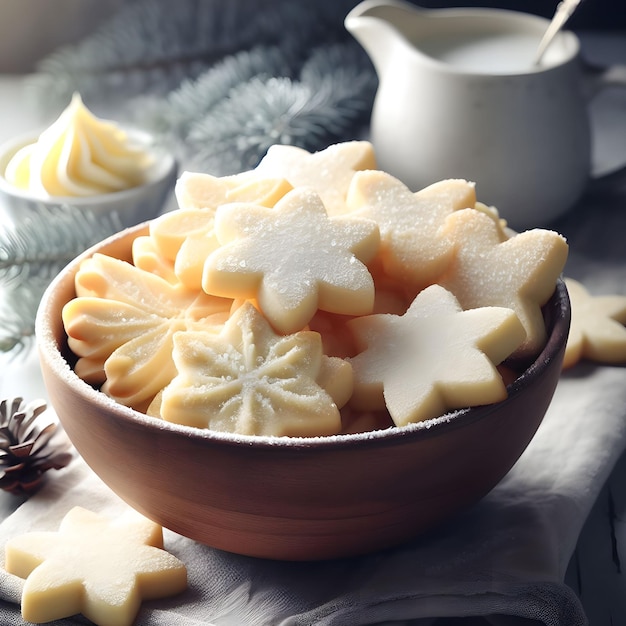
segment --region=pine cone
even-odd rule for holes
[[[67,465],[72,457],[69,440],[62,429],[53,422],[44,423],[37,418],[46,410],[46,403],[40,399],[26,404],[20,396],[0,401],[0,488],[17,495],[31,494],[40,486],[45,472],[49,469],[59,469]]]

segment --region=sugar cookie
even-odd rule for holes
[[[328,216],[317,193],[309,188],[298,188],[290,192],[271,209],[252,204],[238,203],[220,206],[216,213],[215,232],[221,246],[207,258],[201,286],[207,293],[231,298],[256,298],[263,313],[278,332],[289,333],[304,328],[318,308],[326,311],[351,315],[366,314],[372,311],[374,300],[374,283],[365,263],[375,255],[379,242],[379,232],[375,222],[365,219]]]
[[[372,143],[366,141],[349,141],[330,146],[318,152],[311,153],[299,147],[284,145],[272,145],[253,172],[254,176],[281,178],[286,178],[293,187],[311,187],[319,194],[329,215],[341,215],[347,211],[346,202],[347,191],[355,171],[378,168]]]
[[[69,511],[61,522],[58,532],[32,532],[10,539],[5,546],[5,566],[8,572],[25,579],[22,595],[22,615],[25,621],[40,623],[65,618],[80,613],[96,624],[105,625],[130,626],[138,613],[142,600],[166,597],[182,592],[187,586],[187,574],[184,563],[163,549],[162,527],[134,513],[112,520],[77,506]]]
[[[563,362],[563,368],[570,368],[583,358],[602,363],[619,364],[626,363],[626,296],[614,295],[594,296],[579,282],[571,278],[566,278],[565,281],[571,302],[571,325]]]
[[[160,414],[166,421],[215,430],[250,435],[287,436],[315,436],[335,434],[342,430],[338,402],[345,402],[352,392],[352,370],[348,362],[323,356],[320,334],[310,331],[302,331],[286,336],[276,334],[260,313],[249,303],[244,303],[228,320],[219,334],[184,332],[175,335],[173,356],[178,374],[162,392]]]
[[[482,307],[464,312],[454,295],[438,285],[432,285],[420,293],[403,316],[384,314],[355,318],[346,324],[355,337],[360,353],[350,360],[353,366],[354,388],[351,404],[359,409],[376,410],[386,407],[397,426],[437,417],[452,409],[493,403],[505,399],[508,393],[496,366],[513,352],[525,338],[525,331],[512,309],[497,307]]]
[[[453,211],[474,206],[476,202],[475,185],[465,180],[455,179],[440,181],[414,193],[402,182],[384,171],[361,171],[354,174],[347,196],[347,206],[351,215],[369,218],[377,222],[380,230],[381,243],[379,252],[383,269],[390,277],[404,282],[409,281],[416,291],[434,282],[445,270],[453,253],[453,242],[441,235],[440,229],[446,218]]]
[[[251,179],[241,176],[219,178],[206,174],[184,172],[178,180],[176,186],[176,193],[179,204],[179,210],[169,212],[155,219],[150,222],[150,235],[157,250],[168,260],[175,262],[181,247],[187,239],[193,238],[197,241],[205,237],[209,238],[205,243],[209,244],[214,224],[215,211],[219,205],[235,202],[251,202],[263,206],[271,207],[292,188],[285,179]],[[191,265],[188,252],[185,259],[179,262],[178,274],[185,273]],[[209,246],[204,256],[211,250]],[[197,245],[193,252],[198,253]]]
[[[236,201],[255,202],[264,206],[272,206],[292,188],[284,178],[272,178],[253,176],[249,173],[238,174],[233,176],[217,177],[204,173],[184,171],[176,182],[175,191],[178,207],[184,209],[204,210],[208,209],[215,210],[219,205]]]
[[[179,280],[174,271],[174,263],[170,260],[164,257],[157,248],[153,239],[148,235],[135,238],[132,244],[132,261],[134,266],[147,272],[155,274],[173,284],[179,283]]]
[[[78,293],[86,294],[69,301],[63,309],[62,315],[70,349],[80,358],[75,367],[80,376],[89,376],[90,381],[104,383],[102,390],[123,404],[136,407],[148,401],[176,375],[171,355],[173,334],[178,330],[203,328],[210,330],[226,318],[231,306],[231,300],[211,296],[176,285],[123,261],[97,253],[82,264],[75,278]]]
[[[437,282],[456,295],[464,310],[485,306],[497,306],[511,308],[516,312],[527,333],[526,339],[516,352],[516,356],[527,358],[537,355],[545,344],[547,337],[541,309],[555,290],[556,282],[564,268],[568,253],[568,247],[564,238],[556,232],[542,229],[527,230],[502,242],[499,228],[490,217],[478,210],[464,209],[450,214],[443,227],[446,235],[455,241],[455,254],[448,270]]]

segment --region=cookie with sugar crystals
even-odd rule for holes
[[[341,431],[340,407],[348,400],[352,391],[352,370],[349,363],[341,359],[328,357],[323,354],[320,334],[308,330],[286,335],[277,334],[251,303],[244,303],[229,319],[218,334],[202,332],[183,332],[175,334],[173,355],[178,374],[161,394],[159,412],[164,420],[192,426],[247,435],[280,436],[318,436],[336,434]]]
[[[373,145],[367,141],[348,141],[329,146],[321,151],[311,153],[302,148],[286,145],[274,145],[269,148],[265,156],[252,172],[255,176],[270,177],[284,177],[294,187],[311,187],[319,194],[329,215],[340,215],[347,211],[345,200],[350,183],[355,172],[361,170],[377,169],[377,165]]]
[[[568,256],[568,246],[564,237],[554,231],[539,229],[525,231],[502,241],[499,228],[491,217],[475,209],[464,209],[447,216],[443,232],[455,242],[455,253],[448,269],[438,282],[455,295],[464,309],[491,306],[507,307],[515,311],[526,330],[527,337],[516,352],[516,357],[525,358],[537,355],[545,345],[547,335],[541,308],[549,299],[555,290],[556,282],[563,270]]]
[[[462,179],[452,179],[440,181],[414,193],[401,181],[383,171],[363,171],[355,173],[348,191],[347,205],[351,215],[369,218],[377,222],[380,230],[381,242],[379,253],[381,264],[386,274],[395,279],[411,283],[416,292],[434,282],[445,270],[453,253],[453,243],[441,234],[440,230],[447,216],[460,209],[474,207],[476,201],[475,184]]]
[[[379,232],[376,223],[370,220],[339,216],[329,217],[318,194],[310,188],[297,188],[290,192],[272,208],[245,203],[235,203],[219,207],[216,213],[215,232],[220,245],[206,260],[201,286],[207,294],[235,298],[256,299],[262,312],[276,330],[286,334],[303,329],[318,309],[348,315],[368,314],[372,311],[375,297],[373,279],[365,264],[376,254],[379,242]]]

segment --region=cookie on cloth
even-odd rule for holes
[[[563,369],[570,368],[583,359],[609,364],[626,364],[626,296],[612,295],[594,296],[578,281],[568,277],[565,280],[571,303],[571,325],[563,362]]]
[[[81,613],[97,625],[115,624],[119,626],[130,626],[134,621],[143,600],[162,598],[182,592],[187,586],[187,573],[184,564],[177,558],[163,549],[162,527],[133,511],[126,515],[112,520],[76,505],[65,515],[57,532],[39,531],[17,536],[8,541],[5,548],[5,567],[8,572],[25,579],[21,603],[23,617],[26,621],[40,623],[69,617]]]

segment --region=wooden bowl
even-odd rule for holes
[[[90,249],[61,272],[43,296],[36,324],[42,370],[50,401],[72,441],[87,463],[115,493],[148,518],[182,535],[217,548],[246,555],[285,560],[317,560],[361,554],[396,545],[415,536],[481,498],[495,486],[521,455],[543,419],[559,378],[570,318],[569,298],[562,281],[544,310],[550,338],[539,358],[509,386],[509,398],[497,404],[458,411],[432,422],[368,433],[315,438],[259,438],[220,433],[171,424],[124,407],[82,381],[73,371],[61,317],[62,306],[75,296],[74,277],[81,260],[97,251],[128,260],[132,238],[148,231],[145,225],[122,232]]]

